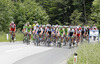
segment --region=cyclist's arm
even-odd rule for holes
[[[43,31],[41,28],[41,33],[42,35]]]
[[[16,26],[15,28],[15,33],[16,31]]]
[[[31,28],[29,32],[33,31],[32,30],[32,28]]]
[[[69,32],[67,32],[67,37],[69,34]]]
[[[80,31],[80,36],[81,34],[81,29]]]

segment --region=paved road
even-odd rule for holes
[[[1,43],[0,44],[0,64],[66,64],[66,60],[75,52],[77,48],[69,49],[67,48],[69,47],[64,46],[66,47],[59,48],[55,47],[51,47],[39,46],[39,47],[32,45],[34,44],[28,45],[24,44],[20,42],[11,43],[5,42]]]

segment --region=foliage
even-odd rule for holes
[[[98,0],[94,0],[93,4],[93,8],[92,11],[93,9],[92,15],[92,19],[99,21],[100,17],[100,3],[99,5],[100,1]],[[99,23],[100,25],[100,22]]]
[[[83,24],[98,23],[99,26],[100,22],[100,3],[99,5],[100,1],[98,0],[0,0],[0,31],[8,32],[9,28],[9,25],[12,20],[15,21],[16,26],[17,24],[17,29],[20,29],[21,30],[23,25],[27,22],[31,22],[29,23],[31,24],[35,23],[32,21],[38,21],[39,24],[48,24],[46,23],[55,24],[59,24],[61,25],[72,24],[70,23],[74,24],[74,22],[77,26],[78,24],[80,25],[79,23]]]
[[[14,7],[12,2],[8,0],[0,0],[0,31],[2,31],[2,30],[6,32],[9,30],[9,24],[11,21],[12,19],[13,21],[13,16],[14,14],[13,9],[15,9],[15,7]]]
[[[99,27],[100,23],[100,0],[94,0],[93,2],[93,6],[92,10],[91,19],[95,21],[97,24],[98,29],[100,30],[100,25]]]
[[[18,28],[21,27],[23,27],[21,26],[27,22],[30,22],[32,24],[35,22],[33,21],[38,21],[39,24],[47,24],[48,22],[49,16],[47,15],[45,10],[43,10],[42,6],[39,6],[37,2],[36,4],[34,0],[25,0],[24,3],[20,2],[15,2],[15,5],[17,9],[15,12],[18,13],[14,15],[14,17],[16,20],[15,19],[16,24],[18,24],[17,28],[18,26]],[[30,3],[30,4],[29,5],[29,3]]]
[[[66,22],[70,23],[69,22],[69,15],[70,15],[72,10],[69,11],[71,12],[67,11],[70,9],[70,6],[72,2],[73,1],[67,0],[68,1],[64,0],[37,0],[35,1],[41,3],[39,4],[43,6],[43,7],[46,11],[50,17],[49,23],[52,24],[60,24],[58,23],[63,24]]]
[[[33,0],[27,0],[23,1],[23,2],[19,0],[18,2],[14,2],[9,0],[0,0],[0,32],[2,30],[8,32],[9,28],[8,30],[10,22],[13,20],[17,26],[17,29],[20,28],[22,29],[22,27],[26,22],[30,22],[32,24],[35,22],[33,21],[38,21],[39,24],[47,24],[49,19],[49,17],[45,10],[44,10],[42,6],[41,6]]]
[[[72,21],[72,25],[79,25],[80,21],[79,19],[81,18],[82,13],[77,10],[73,10],[75,11],[71,14],[70,19]]]

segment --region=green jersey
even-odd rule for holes
[[[64,29],[66,35],[67,35],[68,29]]]
[[[64,29],[60,29],[59,31],[61,36],[62,34],[63,36]]]
[[[29,32],[32,27],[31,25],[23,27],[27,29],[25,30]]]

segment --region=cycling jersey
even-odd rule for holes
[[[82,37],[84,35],[85,31],[85,29],[82,29],[81,31]]]
[[[87,29],[86,32],[87,33],[89,34],[89,30],[91,29]]]
[[[80,31],[81,33],[80,29],[78,32],[77,30],[77,36],[80,37]]]
[[[10,28],[11,27],[10,31],[14,31],[15,33],[15,29],[16,25],[14,24],[10,24]]]
[[[64,29],[66,36],[67,34],[68,29]]]
[[[45,33],[45,29],[43,29],[43,35]]]
[[[56,31],[58,33],[60,29],[57,28]]]
[[[49,28],[47,31],[50,36],[52,33],[52,29],[50,30]]]
[[[77,31],[77,34],[80,34],[81,31]]]
[[[56,33],[55,29],[51,30],[55,33],[54,34]]]
[[[41,33],[41,29],[38,29],[37,33],[40,34]]]
[[[69,36],[72,37],[73,35],[73,31],[71,29],[69,32]]]
[[[29,26],[25,26],[26,30],[26,32],[29,32],[32,27],[30,24]]]
[[[61,36],[62,34],[63,36],[64,29],[60,29],[59,31]]]
[[[77,30],[75,29],[74,29],[74,33],[75,35]]]
[[[33,24],[33,28],[36,29],[36,24]]]

